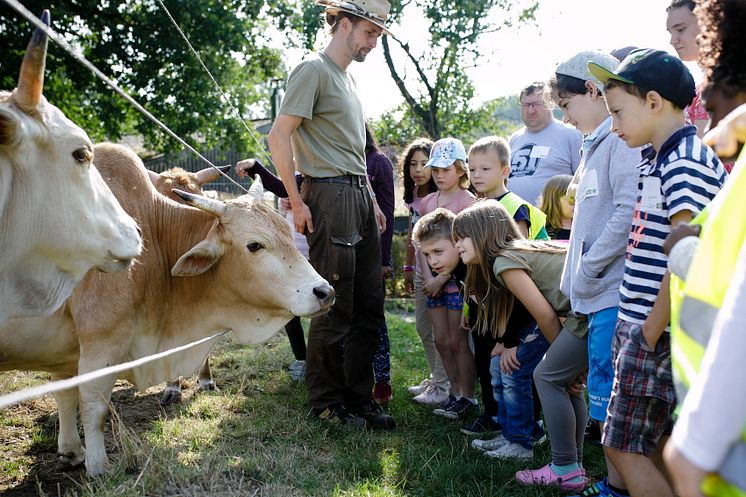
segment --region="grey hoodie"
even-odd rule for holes
[[[566,259],[561,281],[561,291],[570,298],[573,312],[588,314],[619,305],[619,288],[623,279],[624,261],[637,194],[639,174],[637,167],[641,161],[640,148],[629,148],[615,133],[611,133],[611,117],[600,128],[599,134],[583,158],[575,180],[580,183],[577,189],[570,245]]]

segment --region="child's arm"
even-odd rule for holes
[[[450,278],[450,274],[437,274],[439,275],[429,278],[425,277],[424,285],[423,286],[427,296],[434,297],[440,294],[443,287]]]
[[[415,251],[411,236],[412,236],[412,215],[411,211],[408,217],[408,229],[406,247],[405,262],[403,270],[404,275],[405,289],[406,292],[411,294],[415,292],[413,279],[414,275],[414,268],[416,263],[415,258]]]
[[[526,220],[521,220],[516,223],[518,228],[518,230],[522,235],[524,238],[528,238],[529,228],[528,224]]]
[[[557,314],[532,280],[526,271],[521,269],[507,269],[500,274],[507,288],[526,308],[536,321],[540,329],[548,341],[552,343],[559,333],[561,329],[561,325]]]
[[[658,341],[670,321],[670,273],[667,271],[662,280],[660,289],[651,312],[643,324],[642,329],[644,337],[649,347],[654,351]],[[671,217],[671,225],[674,227],[682,223],[690,223],[693,217],[691,210],[683,210],[678,212]]]

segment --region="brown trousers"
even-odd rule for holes
[[[379,337],[378,329],[384,321],[380,239],[371,197],[363,183],[352,181],[348,184],[315,182],[308,177],[301,187],[302,198],[310,208],[314,225],[314,233],[306,233],[311,264],[336,290],[336,302],[329,312],[312,320],[309,331],[306,365],[306,384],[311,405],[317,411],[340,401],[353,410],[372,399],[373,377],[372,361],[377,348]]]

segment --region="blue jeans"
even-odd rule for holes
[[[502,426],[502,434],[508,441],[519,444],[527,448],[531,448],[533,444],[533,432],[539,428],[534,420],[533,408],[532,379],[533,372],[549,347],[548,342],[538,328],[534,322],[520,331],[517,358],[521,365],[519,369],[509,374],[503,374],[500,370],[500,356],[491,357],[490,372],[492,379],[493,394],[498,406],[498,414],[495,420]]]

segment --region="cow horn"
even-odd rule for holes
[[[35,109],[40,104],[44,80],[45,60],[47,51],[48,37],[46,32],[37,27],[28,45],[21,67],[18,84],[14,97],[14,99],[19,108],[27,112]],[[50,26],[50,14],[49,10],[45,9],[42,14],[41,19],[46,26]]]
[[[221,172],[227,174],[230,170],[232,166],[230,165],[224,165],[226,166],[214,167],[209,167],[198,171],[194,173],[196,176],[198,184],[201,186],[205,184],[219,179]]]
[[[226,209],[226,204],[221,201],[208,198],[203,196],[190,193],[177,189],[172,189],[171,191],[179,196],[189,204],[192,206],[218,217],[222,217],[225,213]]]
[[[262,202],[265,190],[262,182],[261,177],[257,176],[251,185],[247,194],[255,200]]]

